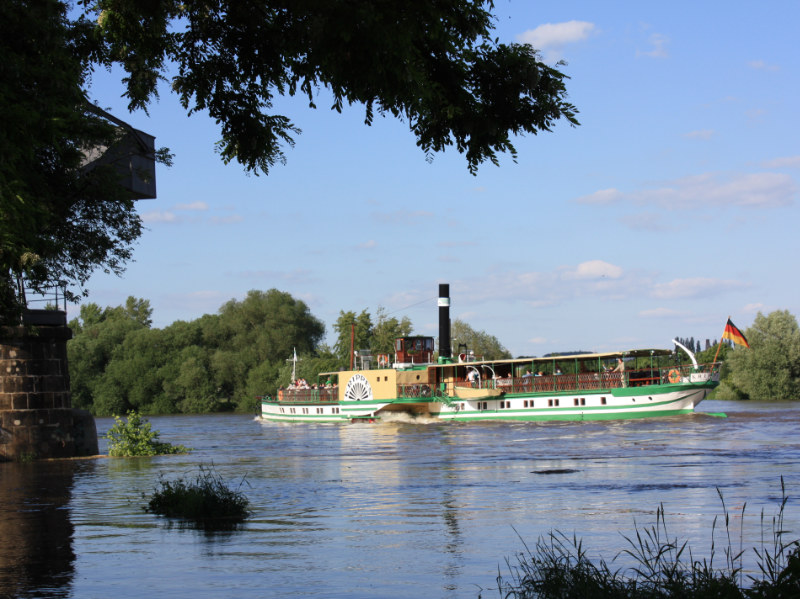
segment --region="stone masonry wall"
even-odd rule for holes
[[[88,451],[83,438],[92,432],[84,430],[87,414],[72,410],[66,347],[72,331],[65,326],[41,326],[30,329],[23,327],[7,327],[0,331],[0,460],[11,460],[71,457],[85,454],[93,448],[90,439]]]

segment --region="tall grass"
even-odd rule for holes
[[[582,599],[586,598],[633,599],[699,598],[745,599],[800,598],[800,543],[796,540],[786,540],[789,533],[784,526],[784,515],[788,498],[781,478],[782,499],[775,516],[770,520],[761,512],[761,537],[759,545],[753,548],[757,561],[758,574],[745,574],[743,567],[743,530],[732,531],[731,518],[721,492],[717,489],[723,507],[724,537],[723,560],[718,560],[717,536],[718,518],[713,520],[711,550],[708,558],[696,559],[685,541],[680,541],[669,533],[663,505],[657,507],[655,524],[641,529],[635,525],[636,533],[630,536],[622,535],[628,546],[615,556],[612,562],[623,556],[632,559],[633,567],[613,569],[604,559],[592,561],[578,538],[554,531],[538,539],[534,549],[518,554],[516,565],[507,561],[508,575],[497,574],[497,588],[500,597],[520,599]],[[742,521],[746,506],[741,509]]]

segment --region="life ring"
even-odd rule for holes
[[[681,378],[679,371],[677,369],[673,369],[669,371],[668,375],[668,379],[670,383],[674,384],[680,382]]]
[[[386,367],[388,366],[389,358],[388,354],[379,354],[378,357],[378,363],[379,367]]]

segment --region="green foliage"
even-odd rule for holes
[[[128,384],[137,384],[133,374],[128,381],[119,366],[111,366],[112,361],[119,360],[124,351],[123,346],[128,336],[149,326],[151,312],[148,301],[129,297],[125,307],[108,308],[102,309],[94,303],[81,305],[80,316],[68,323],[73,332],[73,338],[67,345],[73,407],[91,410],[95,414],[107,415],[125,413],[134,407],[127,397]]]
[[[96,147],[110,147],[120,139],[120,129],[95,111],[84,91],[94,53],[92,38],[94,26],[86,20],[69,21],[66,2],[54,0],[38,1],[6,0],[0,4],[0,22],[4,23],[0,44],[0,111],[6,124],[0,131],[0,248],[0,322],[14,322],[22,306],[12,290],[17,277],[23,277],[28,287],[39,290],[63,281],[69,283],[64,295],[71,301],[80,296],[70,286],[83,286],[96,268],[119,274],[131,256],[133,244],[143,229],[132,198],[119,183],[119,177],[113,165],[96,165],[86,169],[86,154]]]
[[[134,411],[128,411],[127,420],[123,422],[122,417],[114,416],[115,424],[109,430],[106,435],[108,442],[108,451],[110,456],[121,457],[149,456],[170,454],[187,453],[189,449],[181,445],[173,445],[159,440],[159,432],[151,430],[151,423]]]
[[[651,599],[696,598],[761,599],[797,596],[800,589],[800,542],[785,542],[784,513],[787,499],[782,479],[783,500],[769,527],[762,512],[762,539],[771,534],[771,542],[762,541],[761,546],[754,548],[761,576],[747,575],[750,588],[745,585],[742,563],[744,551],[734,546],[730,515],[718,490],[723,506],[724,529],[727,545],[723,547],[724,565],[716,565],[715,537],[717,517],[712,524],[712,543],[710,559],[696,559],[687,544],[669,535],[663,505],[657,509],[655,525],[636,530],[635,536],[624,536],[629,546],[619,554],[632,559],[635,565],[627,570],[612,569],[603,558],[597,564],[590,559],[580,540],[556,531],[538,539],[534,550],[518,555],[518,565],[509,564],[509,577],[498,574],[497,581],[500,596],[510,598],[560,599],[565,598]]]
[[[476,357],[480,359],[494,360],[511,358],[511,354],[500,342],[495,336],[490,335],[484,331],[476,331],[470,325],[459,319],[452,322],[451,329],[451,337],[454,351],[457,351],[460,344],[466,344],[468,349],[474,351]]]
[[[353,344],[353,350],[370,350],[374,356],[379,353],[394,354],[394,343],[397,338],[410,335],[413,328],[410,318],[404,317],[399,320],[395,317],[387,317],[384,308],[379,307],[377,311],[377,323],[373,324],[372,317],[366,309],[357,315],[352,311],[340,311],[340,315],[333,327],[337,334],[334,350],[337,360],[336,367],[329,369],[350,368],[351,334],[354,325]]]
[[[509,136],[549,131],[561,117],[576,126],[576,108],[566,101],[565,74],[540,62],[536,51],[527,44],[501,44],[493,38],[492,1],[457,0],[448,2],[409,0],[400,3],[312,0],[304,2],[242,1],[234,4],[191,0],[97,0],[86,7],[98,21],[96,36],[103,42],[102,61],[108,66],[118,62],[125,70],[129,108],[144,108],[157,94],[157,84],[172,64],[178,73],[169,82],[188,112],[205,111],[222,127],[218,149],[224,161],[238,160],[248,171],[267,172],[274,164],[285,162],[284,145],[292,146],[299,130],[286,116],[269,113],[277,96],[301,94],[313,108],[320,88],[326,88],[332,96],[332,109],[341,112],[345,103],[365,105],[365,123],[371,123],[376,113],[405,120],[426,155],[454,146],[465,155],[471,173],[484,161],[498,162],[497,153],[516,153]]]
[[[152,312],[147,301],[128,298],[125,306],[101,309],[93,303],[82,307],[80,317],[69,322],[75,336],[67,345],[74,406],[91,410],[96,415],[122,414],[132,410],[142,413],[203,413],[234,409],[251,412],[257,408],[255,395],[274,394],[278,384],[279,373],[295,347],[303,356],[306,369],[323,364],[326,370],[331,363],[315,364],[317,346],[324,332],[324,325],[310,313],[305,303],[275,289],[265,292],[251,291],[243,301],[231,300],[221,307],[219,315],[207,315],[193,322],[179,321],[163,329],[150,329]]]
[[[383,307],[379,307],[377,311],[377,323],[372,330],[372,339],[370,347],[374,355],[380,353],[392,355],[394,351],[394,345],[397,338],[411,335],[412,331],[412,323],[408,317],[403,317],[400,321],[395,317],[388,318]]]
[[[249,516],[249,500],[241,491],[241,482],[238,489],[230,489],[216,472],[201,465],[199,474],[193,482],[182,478],[172,481],[160,480],[160,486],[154,492],[146,508],[147,511],[169,517],[190,521],[205,528],[222,528],[242,522]]]
[[[351,349],[357,351],[363,349],[370,349],[372,340],[373,326],[369,312],[365,309],[358,315],[351,311],[340,311],[340,315],[333,327],[337,334],[334,350],[339,360],[340,366],[350,368]]]
[[[796,318],[787,311],[775,311],[766,316],[759,312],[752,326],[744,331],[751,348],[738,347],[730,352],[727,361],[731,372],[726,382],[732,392],[752,400],[793,400],[800,399],[800,330]]]

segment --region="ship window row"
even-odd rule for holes
[[[498,406],[499,409],[512,409],[512,402],[509,400],[500,400]],[[548,407],[560,407],[560,398],[550,398],[548,401]],[[573,398],[573,406],[586,406],[586,398]],[[534,400],[522,400],[523,408],[534,408],[535,404]],[[488,402],[477,402],[477,410],[488,410]],[[607,405],[607,401],[606,397],[600,397],[600,405]],[[466,406],[463,402],[459,406],[459,410],[464,410]]]
[[[339,414],[341,410],[337,407],[333,407],[331,410],[331,414]],[[324,414],[324,408],[320,407],[316,407],[316,414]],[[293,408],[288,408],[290,414],[297,414],[296,409],[292,407]],[[302,408],[302,414],[309,414],[309,408]],[[280,411],[281,415],[286,413],[286,409],[281,406]]]

